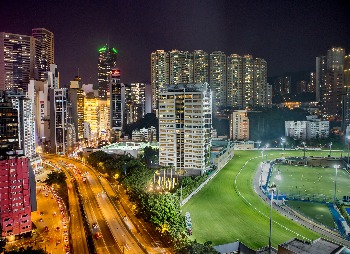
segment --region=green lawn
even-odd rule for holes
[[[335,168],[310,167],[287,165],[275,165],[271,180],[279,186],[279,192],[287,195],[287,196],[299,196],[308,199],[316,199],[320,201],[324,200],[329,202],[333,202],[334,190]],[[350,176],[344,169],[338,169],[337,182],[337,198],[341,200],[344,195],[350,195]],[[280,172],[281,179],[277,181],[276,175]]]
[[[317,223],[322,224],[331,229],[337,228],[336,227],[334,220],[330,211],[327,205],[328,204],[322,203],[306,202],[302,201],[295,201],[289,200],[287,203],[288,206],[305,216],[306,216],[311,219]]]
[[[253,189],[252,184],[254,173],[257,169],[258,165],[261,161],[261,151],[235,151],[235,156],[221,171],[218,175],[187,203],[183,206],[182,211],[184,215],[188,210],[191,214],[191,218],[193,223],[193,232],[192,239],[197,239],[198,242],[212,241],[213,245],[217,245],[232,242],[238,239],[251,248],[256,249],[268,245],[269,233],[269,206],[257,196]],[[305,238],[313,240],[319,237],[319,235],[297,224],[274,211],[273,214],[273,245],[276,246],[294,237]],[[267,151],[269,161],[274,158],[281,157],[282,153],[287,156],[302,156],[303,151]],[[307,151],[306,155],[319,155],[321,152],[311,152]],[[249,161],[239,175],[238,173],[242,167],[250,158],[254,158]],[[237,175],[237,185],[235,190],[235,179]],[[332,152],[332,156],[336,156],[336,152]],[[246,201],[237,193],[239,192],[246,200]],[[323,151],[325,157],[328,153]]]

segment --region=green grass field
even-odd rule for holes
[[[254,191],[252,185],[253,177],[258,165],[261,161],[261,151],[235,151],[235,156],[221,171],[218,175],[187,203],[183,206],[182,210],[183,214],[188,211],[190,212],[193,225],[193,233],[192,238],[200,242],[212,241],[213,245],[217,245],[232,242],[238,239],[251,248],[256,249],[268,245],[269,233],[269,207]],[[273,214],[273,235],[272,240],[274,247],[294,237],[312,239],[317,239],[319,235],[297,224],[274,211]],[[274,158],[281,157],[281,154],[288,156],[302,156],[304,152],[298,151],[266,151],[269,160]],[[328,155],[326,151],[321,152],[317,151],[307,151],[306,156]],[[238,174],[243,165],[251,158],[254,158],[249,161],[240,174]],[[340,153],[332,152],[332,156],[340,156]],[[238,191],[247,200],[246,202],[238,193]],[[235,190],[235,179],[237,175],[237,185]],[[247,201],[253,205],[249,205]]]
[[[324,200],[329,202],[333,202],[334,190],[335,168],[310,167],[287,165],[275,165],[271,179],[272,182],[276,183],[279,187],[279,192],[287,195],[287,196],[294,196],[314,199],[318,199],[320,201]],[[350,195],[350,176],[344,169],[338,169],[337,182],[337,199],[342,199],[344,195]],[[281,176],[281,180],[277,180],[276,176],[279,172]]]
[[[297,211],[303,215],[311,219],[317,223],[321,224],[331,229],[337,228],[336,227],[336,225],[329,209],[327,205],[328,204],[322,203],[306,202],[302,201],[297,201],[289,200],[287,203],[288,206]]]

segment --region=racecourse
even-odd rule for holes
[[[261,151],[235,151],[235,156],[221,171],[217,176],[182,207],[183,214],[188,211],[191,215],[193,230],[192,238],[200,242],[212,241],[213,245],[217,245],[236,241],[237,239],[253,249],[257,249],[268,245],[269,235],[269,225],[270,207],[254,191],[252,185],[253,177],[261,162]],[[296,237],[307,240],[314,240],[320,236],[316,233],[305,228],[274,211],[273,212],[273,230],[272,243],[275,248],[279,244]],[[303,152],[299,151],[265,151],[269,160],[283,156],[302,156]],[[313,151],[307,152],[306,156],[315,156],[320,155],[327,156],[327,151]],[[331,156],[340,156],[340,154],[333,151]]]

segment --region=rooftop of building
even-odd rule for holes
[[[295,253],[302,254],[309,254],[330,253],[335,253],[335,251],[339,251],[344,248],[344,247],[338,244],[334,243],[322,238],[319,238],[311,242],[306,242],[295,238],[282,244],[280,246],[291,251]]]

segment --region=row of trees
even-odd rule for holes
[[[161,236],[164,242],[175,247],[178,253],[186,253],[187,248],[193,248],[199,251],[191,253],[217,253],[208,243],[204,245],[194,242],[189,241],[186,235],[186,228],[185,219],[180,210],[180,199],[178,190],[173,191],[173,193],[159,192],[150,192],[149,187],[152,182],[156,169],[146,166],[144,157],[136,159],[127,155],[119,156],[111,155],[100,151],[91,154],[86,161],[102,173],[105,173],[114,178],[126,188],[130,201],[134,203],[136,207],[135,213],[150,223]],[[186,180],[183,186],[193,186],[192,181]],[[148,154],[152,154],[151,150]],[[210,248],[212,252],[208,251]]]

